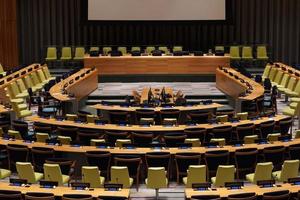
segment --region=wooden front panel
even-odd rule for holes
[[[106,57],[102,56],[98,57],[92,57],[86,56],[84,60],[84,67],[90,67],[94,66],[97,68],[100,75],[119,75],[142,74],[215,74],[216,68],[219,66],[229,66],[230,61],[229,57],[225,56],[161,56],[159,57],[151,56],[131,57],[133,56],[111,57]]]
[[[0,0],[0,61],[4,66],[6,70],[13,67],[18,66],[19,62],[18,45],[17,24],[16,0]]]

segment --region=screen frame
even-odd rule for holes
[[[181,23],[188,24],[228,24],[232,23],[232,14],[233,16],[231,4],[232,5],[231,0],[225,0],[225,7],[226,11],[225,16],[226,20],[89,20],[88,17],[88,0],[82,0],[83,23],[86,24],[92,25],[107,24],[137,24],[141,23],[150,24],[156,23],[157,24],[165,23],[170,24],[177,24]]]

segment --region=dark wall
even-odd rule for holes
[[[20,51],[20,59],[23,64],[40,61],[45,55],[45,48],[49,45],[91,45],[95,44],[104,45],[128,45],[151,44],[182,45],[187,49],[200,49],[205,50],[212,47],[216,44],[220,44],[229,45],[234,43],[241,44],[259,44],[264,43],[268,44],[273,57],[277,61],[282,61],[291,64],[300,62],[300,0],[230,0],[231,6],[232,21],[230,23],[208,24],[192,22],[188,23],[140,23],[136,22],[116,23],[88,24],[84,22],[84,12],[82,6],[82,2],[87,0],[18,0]]]

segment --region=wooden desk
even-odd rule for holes
[[[84,66],[86,67],[95,66],[98,70],[99,75],[122,75],[145,74],[199,74],[214,75],[217,67],[220,66],[230,66],[230,56],[141,56],[135,57],[129,56],[113,57],[107,56],[91,57],[87,54],[84,59]]]
[[[254,185],[250,185],[238,190],[229,190],[225,188],[216,188],[216,191],[210,191],[212,190],[204,191],[195,191],[191,188],[186,188],[185,191],[185,195],[188,200],[189,198],[190,200],[191,196],[198,195],[219,195],[223,198],[229,197],[227,196],[231,194],[250,193],[255,193],[259,196],[262,196],[264,193],[269,192],[277,191],[288,190],[291,192],[289,193],[297,193],[299,189],[300,191],[300,186],[298,185],[293,185],[286,183],[287,184],[282,184],[281,187],[263,188],[258,187],[260,186]]]
[[[72,75],[51,87],[50,91],[49,91],[51,96],[56,99],[60,101],[66,103],[64,104],[69,106],[64,106],[65,108],[65,113],[72,113],[77,111],[79,102],[85,97],[87,96],[98,88],[98,76],[97,71],[95,68],[92,72],[90,68],[85,68]],[[75,96],[71,97],[68,95],[71,94]],[[80,79],[76,80],[76,77],[78,78]],[[83,78],[81,75],[84,74]],[[70,105],[67,104],[69,103]]]
[[[4,81],[2,85],[0,85],[0,101],[5,102],[9,102],[9,100],[6,94],[5,88],[11,83],[30,74],[39,70],[43,68],[45,66],[41,66],[40,64],[34,63],[36,64],[32,64],[26,67],[0,79],[0,82]],[[9,80],[10,79],[12,80]]]
[[[129,197],[130,189],[125,189],[125,188],[120,191],[105,191],[104,188],[96,188],[95,187],[93,191],[77,190],[72,190],[72,188],[71,187],[67,187],[59,186],[54,189],[46,188],[40,188],[40,186],[36,184],[32,184],[30,187],[26,187],[10,186],[9,183],[4,182],[0,182],[0,187],[2,190],[6,190],[19,191],[23,194],[25,194],[28,192],[52,193],[56,196],[59,197],[63,196],[65,194],[82,194],[91,195],[96,198],[96,197],[100,196],[104,197],[105,196],[120,197],[124,197],[128,198]]]
[[[135,106],[131,107],[124,107],[117,105],[113,105],[111,106],[107,105],[97,104],[89,107],[94,108],[98,110],[107,110],[105,111],[114,110],[118,110],[123,111],[134,112],[139,109],[148,109],[156,111],[154,112],[159,112],[164,109],[169,109],[169,108],[159,107],[150,108],[136,107]],[[177,109],[181,111],[185,111],[200,110],[211,110],[223,107],[223,105],[217,103],[213,103],[208,105],[203,105],[185,106],[177,106],[171,107],[171,109]]]
[[[264,87],[258,83],[257,83],[253,80],[245,76],[231,68],[222,68],[228,71],[227,72],[227,73],[223,70],[219,68],[216,71],[216,84],[217,88],[230,97],[231,100],[235,101],[234,103],[236,108],[236,112],[240,112],[241,108],[241,102],[244,101],[251,101],[256,99],[264,95]],[[252,87],[251,93],[247,94],[244,96],[239,96],[244,93],[245,93],[248,88],[247,83]],[[236,79],[235,76],[241,79],[241,80]],[[230,74],[228,73],[232,73],[232,77]],[[242,79],[245,82],[241,82]]]
[[[140,132],[146,131],[151,132],[157,132],[180,131],[184,131],[184,129],[189,128],[200,128],[213,129],[211,128],[227,125],[231,125],[235,127],[239,125],[250,123],[255,123],[253,124],[258,125],[264,122],[271,120],[270,118],[265,117],[254,121],[249,120],[245,120],[235,123],[231,123],[229,122],[221,124],[201,124],[194,126],[181,125],[168,127],[169,126],[156,125],[148,127],[136,125],[125,126],[121,126],[114,124],[97,125],[92,123],[76,123],[72,121],[68,121],[66,120],[62,121],[58,121],[54,119],[49,119],[43,118],[36,116],[28,116],[30,117],[26,117],[26,120],[34,122],[38,122],[55,126],[70,126],[74,127],[90,129],[109,130],[115,130],[133,132],[137,131]],[[280,114],[271,119],[279,122],[277,121],[287,118],[287,116],[281,115]]]
[[[0,105],[0,115],[2,113],[6,113],[10,112],[10,109],[5,108],[4,105]]]
[[[2,145],[14,144],[25,145],[30,149],[33,147],[46,147],[51,148],[55,151],[59,152],[72,153],[84,153],[88,151],[93,151],[97,150],[101,151],[108,151],[112,154],[132,154],[143,155],[150,152],[169,152],[170,154],[185,153],[197,153],[204,154],[209,151],[220,150],[227,150],[233,154],[236,150],[247,148],[257,148],[258,150],[262,150],[267,147],[279,146],[283,146],[288,147],[295,144],[300,144],[300,139],[295,139],[291,141],[287,142],[276,141],[272,143],[259,145],[260,144],[246,144],[240,147],[236,147],[228,145],[221,147],[210,148],[202,147],[193,147],[188,149],[172,148],[157,150],[147,147],[140,147],[133,149],[129,149],[114,147],[102,149],[94,146],[89,146],[73,147],[69,145],[63,145],[59,146],[53,145],[47,145],[44,143],[37,142],[31,143],[27,143],[21,140],[15,140],[13,141],[9,140],[5,140],[1,138],[0,143]]]

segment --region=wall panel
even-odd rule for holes
[[[300,0],[230,0],[232,9],[231,8],[232,20],[230,23],[209,24],[193,22],[185,23],[178,22],[160,23],[149,22],[145,23],[139,22],[112,23],[88,24],[82,21],[83,17],[82,0],[17,0],[18,4],[19,14],[18,18],[20,22],[19,29],[20,58],[22,63],[26,64],[42,60],[45,55],[45,50],[48,45],[55,45],[59,46],[66,45],[139,45],[152,44],[183,45],[186,49],[195,50],[207,50],[217,44],[229,45],[234,43],[239,44],[259,44],[266,43],[270,48],[273,60],[282,61],[291,64],[296,63],[300,63],[300,53],[299,49],[300,41],[300,19],[299,14]]]

